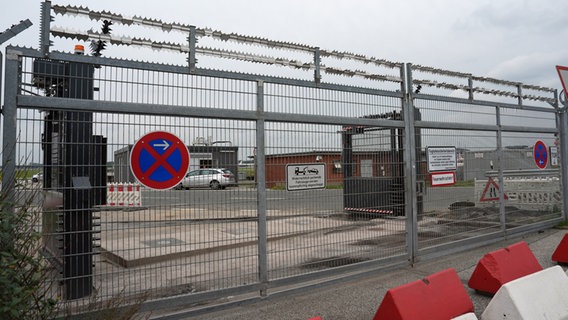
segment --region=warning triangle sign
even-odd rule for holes
[[[482,194],[480,200],[480,202],[493,201],[499,201],[499,187],[497,183],[490,177],[489,177]],[[504,199],[508,201],[508,196],[504,193]]]
[[[564,90],[565,96],[568,92],[567,93],[568,80],[568,67],[562,66],[558,66],[557,64],[556,68],[560,78]]]

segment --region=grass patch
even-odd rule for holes
[[[568,221],[563,221],[556,225],[557,228],[566,229],[568,229]]]
[[[462,181],[458,181],[452,186],[461,187],[474,187],[474,184],[475,186],[474,180],[467,180],[463,181],[462,179]]]

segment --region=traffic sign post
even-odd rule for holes
[[[564,96],[564,100],[560,94],[559,99],[561,111],[565,111],[568,107],[568,102],[565,96],[568,94],[566,89],[568,84],[568,67],[562,66],[557,65],[556,68],[560,78],[563,88]],[[560,163],[561,168],[561,172],[568,172],[568,165],[566,159],[568,159],[568,144],[567,139],[560,139],[561,144],[559,147],[560,152],[559,156],[561,160]],[[567,116],[566,112],[559,112],[560,121],[560,131],[565,137],[566,131],[566,124],[568,123]],[[568,201],[564,201],[563,204],[564,219],[568,221]],[[568,183],[568,175],[562,174],[562,186],[564,186],[564,191]]]
[[[189,166],[189,152],[187,146],[176,136],[170,133],[162,131],[155,131],[147,134],[141,137],[134,145],[131,151],[130,158],[130,164],[132,173],[140,183],[150,188],[158,190],[164,190],[173,188],[181,182],[188,170]]]

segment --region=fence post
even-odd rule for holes
[[[17,114],[17,102],[18,86],[21,57],[18,53],[12,49],[8,48],[6,56],[4,103],[2,111],[3,119],[3,143],[1,152],[2,154],[2,190],[3,198],[2,208],[8,215],[14,215],[14,207],[16,198],[15,194],[16,172]],[[8,237],[7,240],[11,241],[14,237]],[[12,244],[6,244],[11,246]]]
[[[418,248],[418,230],[417,225],[418,221],[417,200],[416,156],[416,147],[417,145],[415,131],[415,111],[412,87],[412,75],[411,64],[406,64],[406,79],[405,76],[405,68],[403,64],[400,71],[402,80],[401,89],[403,94],[402,103],[405,136],[404,147],[405,189],[405,205],[407,244],[410,264],[414,264]]]
[[[256,102],[257,106],[256,135],[256,153],[255,157],[256,167],[255,178],[256,176],[257,198],[258,230],[258,237],[259,281],[261,285],[261,296],[267,296],[268,276],[267,247],[267,228],[266,205],[266,185],[265,162],[265,132],[264,109],[264,81],[257,81],[257,98]]]
[[[197,61],[196,56],[196,45],[197,41],[196,34],[196,27],[194,26],[190,26],[190,30],[188,38],[189,46],[189,57],[188,55],[189,73],[193,75],[196,71],[196,65]]]
[[[559,126],[559,143],[561,167],[561,184],[563,199],[563,217],[565,221],[568,221],[568,201],[566,201],[566,195],[568,195],[568,113],[567,115],[568,107],[568,103],[563,103],[563,105],[558,107]],[[559,101],[558,96],[556,91],[555,94],[556,101]]]
[[[51,13],[51,1],[45,1],[41,3],[41,12],[40,19],[41,17],[40,34],[40,52],[46,57],[49,53],[49,49],[51,45],[50,34],[50,24],[52,20]]]
[[[315,66],[314,75],[314,80],[316,84],[320,84],[321,80],[321,75],[320,66],[321,62],[320,49],[321,48],[317,47],[314,52],[314,62]]]
[[[505,201],[504,179],[503,174],[502,151],[502,135],[501,120],[500,107],[496,106],[496,116],[497,134],[496,132],[497,148],[496,152],[497,160],[496,158],[498,174],[499,196],[499,216],[501,228],[501,231],[505,232],[506,228]]]

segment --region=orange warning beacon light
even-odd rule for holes
[[[80,44],[76,44],[74,48],[74,52],[75,54],[84,55],[84,46]]]

